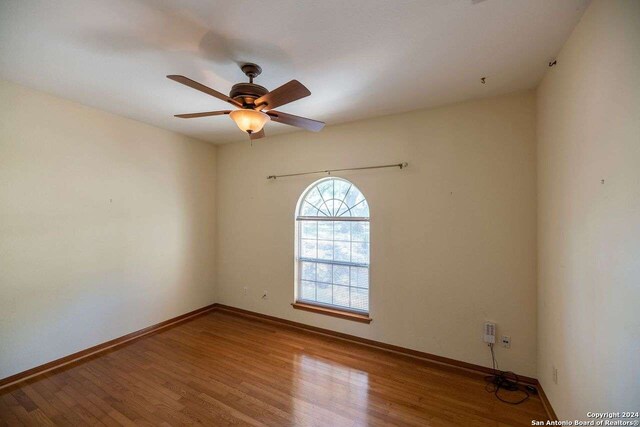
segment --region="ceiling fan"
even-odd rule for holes
[[[249,79],[249,83],[238,83],[233,86],[228,96],[182,75],[168,75],[167,78],[190,87],[227,102],[238,109],[232,110],[225,110],[174,115],[176,117],[186,119],[222,115],[229,115],[243,132],[247,132],[252,140],[261,138],[265,136],[263,127],[270,120],[316,132],[320,131],[325,126],[324,122],[314,120],[274,110],[276,108],[310,95],[311,93],[306,87],[296,80],[292,80],[285,84],[271,91],[262,86],[253,83],[253,79],[262,73],[261,67],[252,63],[246,63],[240,68]]]

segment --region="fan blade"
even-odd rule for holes
[[[196,113],[180,114],[173,116],[175,117],[187,119],[185,118],[195,118],[213,116],[229,114],[232,110],[223,110],[221,111],[216,111],[206,112]]]
[[[257,99],[254,102],[255,106],[267,105],[263,108],[270,109],[276,108],[279,106],[292,102],[310,95],[311,93],[306,87],[296,80],[292,80]]]
[[[265,137],[265,134],[264,129],[263,129],[258,132],[250,134],[250,139],[253,140],[259,139]]]
[[[202,92],[227,102],[237,107],[242,107],[242,104],[241,104],[228,96],[221,93],[213,89],[199,83],[184,76],[178,75],[168,75],[167,78],[175,81]]]
[[[315,132],[322,130],[325,125],[325,122],[318,121],[281,112],[273,110],[267,112],[273,121],[306,129],[307,130]]]

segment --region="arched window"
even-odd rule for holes
[[[369,270],[370,248],[369,207],[365,198],[358,188],[347,180],[332,177],[319,180],[310,186],[302,195],[298,203],[296,214],[296,302],[327,306],[332,308],[363,313],[369,313]]]

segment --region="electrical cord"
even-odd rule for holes
[[[497,399],[505,403],[516,405],[521,404],[531,396],[527,390],[520,388],[518,375],[510,371],[499,371],[492,342],[487,346],[489,346],[491,353],[493,370],[494,374],[484,378],[487,382],[485,389],[487,392],[494,393]],[[500,390],[503,390],[524,393],[524,396],[518,400],[507,400],[500,396]]]

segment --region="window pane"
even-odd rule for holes
[[[317,187],[324,201],[329,201],[327,200],[333,199],[333,180],[328,180],[321,182]]]
[[[369,272],[368,268],[360,267],[350,267],[350,285],[354,287],[369,288]]]
[[[364,221],[360,222],[350,222],[351,228],[351,237],[352,241],[359,242],[369,242],[369,223]]]
[[[315,263],[307,262],[302,262],[301,265],[301,274],[302,280],[316,281],[316,265]]]
[[[320,221],[318,225],[318,239],[325,240],[333,240],[333,222],[331,221]]]
[[[361,199],[361,194],[355,186],[351,186],[351,187],[344,200],[346,204],[350,207],[356,204],[358,200],[356,199]]]
[[[341,286],[337,286],[333,285],[333,304],[346,307],[349,307],[349,287]]]
[[[356,205],[363,201],[365,201],[365,199],[361,192],[359,191],[357,191],[357,192],[354,203],[352,204],[351,205],[352,208]]]
[[[333,283],[343,285],[349,285],[350,279],[350,266],[334,265],[333,270]]]
[[[305,200],[311,204],[316,206],[316,207],[320,208],[323,202],[323,201],[320,194],[318,190],[314,188],[314,189],[309,192],[306,197]]]
[[[349,241],[351,237],[350,228],[350,223],[343,221],[334,221],[334,239],[341,241]]]
[[[368,217],[369,215],[369,211],[367,203],[364,199],[362,201],[351,208],[351,216],[358,217]]]
[[[350,246],[350,242],[334,242],[334,260],[346,262],[350,262],[350,257],[351,253]]]
[[[303,239],[301,239],[301,256],[305,258],[317,258],[317,241],[313,240]]]
[[[353,242],[351,245],[351,261],[355,263],[359,263],[368,264],[369,260],[369,243],[361,243]]]
[[[307,202],[305,201],[303,204],[302,209],[301,207],[300,215],[305,216],[319,216],[318,209],[313,206]]]
[[[328,284],[324,284],[318,283],[317,286],[317,296],[316,301],[321,303],[332,304],[332,285]]]
[[[300,298],[306,300],[314,301],[315,299],[315,290],[316,286],[314,282],[304,281],[302,281],[301,285],[300,294]]]
[[[349,182],[341,180],[335,180],[334,183],[334,198],[341,201],[345,199],[347,192],[350,188],[352,186]]]
[[[345,216],[349,216],[348,213],[348,207],[346,203],[342,203],[339,207],[336,213],[337,218],[338,217]]]
[[[327,260],[332,260],[333,258],[333,241],[322,240],[318,242],[318,253],[317,257],[318,259]]]
[[[368,301],[369,291],[366,289],[350,288],[351,294],[351,299],[350,303],[352,308],[359,310],[368,311]]]
[[[317,281],[320,282],[328,283],[332,283],[333,276],[332,265],[323,263],[319,263],[318,265],[317,263]]]
[[[330,212],[330,216],[336,216],[336,212],[338,205],[339,207],[339,202],[333,199],[330,199],[325,201],[325,203],[329,212]]]
[[[304,239],[316,239],[317,237],[317,226],[318,222],[316,221],[301,221],[301,237]]]

